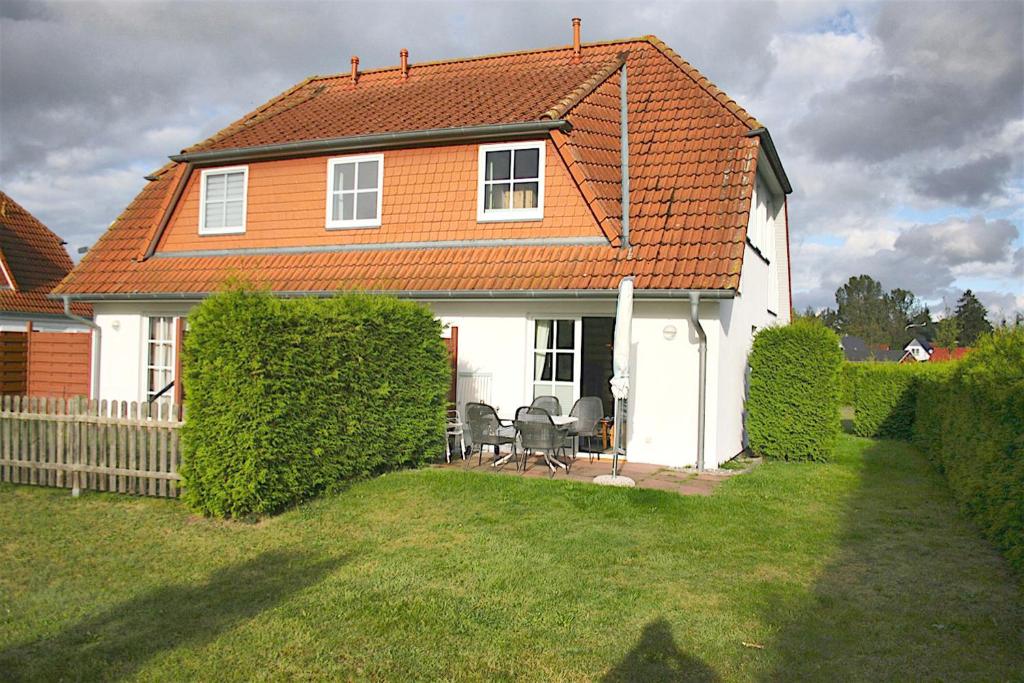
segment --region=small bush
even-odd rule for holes
[[[839,403],[839,375],[843,357],[838,335],[816,322],[798,321],[784,327],[772,327],[761,330],[755,338],[750,356],[750,385],[747,403],[747,425],[750,447],[754,452],[767,458],[787,460],[826,460],[830,458],[840,430]]]
[[[984,534],[1000,548],[1017,571],[1024,574],[1024,329],[997,331],[980,339],[973,352],[960,362],[947,364],[946,368],[922,376],[918,379],[914,430],[914,441],[924,453],[936,463],[946,476],[951,490],[968,515],[978,523]]]
[[[443,444],[445,399],[449,384],[450,369],[438,322],[425,307],[391,298],[353,294],[330,299],[283,300],[266,293],[235,288],[210,297],[192,312],[183,354],[188,416],[183,429],[185,499],[193,508],[214,516],[237,516],[274,512],[354,478],[400,467],[419,465]]]

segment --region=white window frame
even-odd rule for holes
[[[199,229],[199,235],[244,234],[246,229],[247,213],[248,165],[212,168],[202,170],[200,177]],[[210,228],[206,226],[206,203],[207,181],[208,176],[228,174],[243,172],[242,210],[241,224],[237,226],[225,226],[217,228]]]
[[[580,398],[581,386],[582,351],[582,316],[552,313],[545,313],[527,316],[526,373],[526,402],[522,405],[529,405],[534,400],[535,388],[538,384],[552,387],[572,385],[572,403]],[[557,358],[552,368],[552,380],[537,380],[534,376],[536,368],[535,363],[535,357],[538,352],[547,352],[536,348],[536,323],[543,320],[555,321],[555,327],[558,321],[570,321],[574,322],[573,361],[573,382],[555,381]],[[552,353],[565,353],[569,350],[552,348]],[[571,404],[561,406],[567,415],[572,406]],[[553,329],[551,333],[557,335],[557,329]]]
[[[148,404],[151,395],[163,388],[163,386],[150,388],[150,370],[155,369],[165,370],[169,369],[171,380],[177,382],[178,378],[176,374],[177,366],[177,319],[177,315],[165,313],[154,313],[143,316],[142,343],[142,358],[141,367],[142,371],[141,394],[141,401]],[[162,366],[155,366],[150,364],[150,347],[153,342],[169,345],[171,351],[169,368]],[[151,319],[166,318],[170,320],[170,337],[169,341],[154,340],[150,335]],[[174,391],[172,389],[157,400],[157,404],[162,401],[170,403],[174,401]]]
[[[0,271],[4,278],[4,282],[0,284],[0,289],[4,289],[15,290],[14,282],[7,270],[7,268],[4,262],[4,258],[0,257]]]
[[[367,154],[330,158],[327,162],[327,183],[325,225],[327,229],[368,228],[381,226],[382,220],[384,161],[384,154]],[[370,219],[332,219],[333,198],[335,194],[346,193],[359,194],[358,183],[358,163],[368,161],[376,161],[378,165],[376,218]],[[355,190],[338,190],[333,187],[335,166],[345,163],[356,163]],[[355,216],[355,204],[352,211]],[[372,190],[361,190],[367,192]]]
[[[478,156],[478,197],[477,222],[514,221],[533,221],[543,219],[544,211],[546,140],[514,143],[505,143],[480,145]],[[510,178],[508,182],[513,185],[510,191],[514,191],[514,157],[514,150],[538,149],[538,207],[485,210],[485,185],[494,181],[486,181],[486,156],[488,152],[509,150],[513,152],[510,169]]]

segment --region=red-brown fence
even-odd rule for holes
[[[10,394],[25,394],[27,390],[27,332],[4,331],[0,333],[0,396]]]
[[[162,497],[177,497],[179,493],[179,471],[181,455],[179,433],[181,424],[179,407],[168,404],[157,404],[55,399],[4,396],[0,402],[0,481],[68,488],[75,494],[83,489]]]
[[[32,330],[28,332],[27,353],[27,394],[31,396],[67,398],[90,395],[91,354],[92,344],[90,332],[44,332]]]

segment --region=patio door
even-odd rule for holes
[[[539,319],[533,320],[533,363],[532,398],[547,395],[558,397],[564,412],[568,413],[579,394],[580,382],[581,347],[582,327],[580,319],[566,318]]]

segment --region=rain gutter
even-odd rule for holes
[[[783,167],[776,148],[774,144],[768,129],[763,127],[746,132],[745,137],[758,137],[761,143],[761,147],[764,152],[775,175],[785,194],[791,194],[793,189]]]
[[[423,300],[484,301],[513,300],[543,300],[564,299],[587,300],[615,300],[618,294],[617,289],[555,290],[466,290],[462,291],[444,290],[421,291],[415,290],[301,290],[273,292],[278,296],[285,298],[304,297],[316,297],[325,298],[348,292],[393,296],[398,298]],[[54,295],[53,298],[90,302],[115,301],[199,301],[210,296],[216,292],[197,292],[193,293],[179,292],[147,292],[143,293],[85,293]],[[636,299],[658,301],[689,299],[694,295],[707,300],[733,299],[736,295],[736,290],[637,289],[633,294]]]
[[[438,144],[454,142],[478,142],[492,140],[503,141],[530,138],[555,130],[571,131],[571,123],[563,119],[456,127],[351,136],[318,140],[312,140],[216,150],[188,152],[170,156],[171,161],[188,162],[201,165],[247,161],[255,161],[370,149],[404,148],[415,145]]]
[[[624,61],[621,68],[620,85],[620,154],[621,176],[621,204],[622,208],[621,227],[621,246],[626,249],[630,248],[629,238],[630,234],[630,187],[629,164],[628,119],[627,72],[627,66]]]

